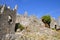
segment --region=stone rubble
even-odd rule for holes
[[[20,32],[16,32],[15,35],[17,36],[15,40],[60,40],[60,36],[59,32],[58,32],[55,30],[49,29],[51,28],[46,28],[44,24],[41,19],[38,19],[34,16],[29,16],[29,17],[26,15],[27,16],[23,15],[18,15],[16,22],[17,24],[18,22],[26,28],[24,30]],[[19,20],[18,21],[18,19],[19,19]]]

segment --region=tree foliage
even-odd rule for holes
[[[51,18],[50,15],[46,15],[42,17],[42,21],[45,23],[49,23],[48,24],[51,22]]]
[[[46,15],[42,17],[43,24],[44,23],[49,25],[47,26],[50,26],[51,18],[51,16],[50,15]],[[46,26],[46,25],[45,24],[45,26]]]

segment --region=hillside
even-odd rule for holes
[[[24,26],[25,29],[21,31],[16,32],[15,35],[17,36],[16,40],[60,40],[60,36],[59,32],[58,32],[55,30],[53,30],[50,28],[45,27],[44,23],[40,20],[42,19],[39,19],[34,16],[21,15],[18,15],[17,18],[16,23],[19,23]]]

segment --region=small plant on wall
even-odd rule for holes
[[[19,24],[21,23],[16,23],[15,26],[15,31],[16,33],[17,29],[20,29],[22,31],[24,29],[23,25]]]

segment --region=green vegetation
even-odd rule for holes
[[[47,24],[49,27],[50,25],[51,19],[50,15],[46,15],[42,17],[42,19],[43,23]],[[47,25],[45,25],[45,26],[46,26]]]
[[[52,28],[52,30],[57,30],[54,28]]]
[[[18,27],[19,29],[20,27],[21,32],[24,28],[23,25],[19,24]]]
[[[17,29],[20,29],[21,31],[25,28],[19,23],[16,23],[15,26],[15,33]]]

